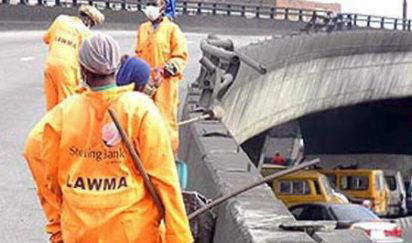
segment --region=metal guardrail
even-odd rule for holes
[[[330,20],[333,13],[327,11],[276,7],[272,5],[263,4],[259,5],[253,4],[244,4],[224,2],[217,2],[193,0],[185,0],[183,1],[177,0],[177,13],[188,15],[210,15],[233,16],[238,16],[248,18],[273,19],[280,20],[299,21],[309,23],[314,20],[314,16],[324,19],[324,22],[332,23]],[[53,6],[71,7],[83,4],[89,4],[94,5],[102,9],[122,10],[133,11],[140,11],[145,8],[146,0],[1,0],[0,4],[20,4],[34,6],[34,5]],[[372,28],[381,29],[404,30],[411,30],[412,20],[387,17],[347,13],[335,15],[334,19],[340,24],[348,29],[354,28]]]
[[[226,92],[233,82],[240,66],[240,58],[236,55],[233,42],[229,39],[223,40],[213,35],[209,35],[208,38],[201,42],[202,57],[199,62],[201,65],[200,73],[196,81],[192,85],[200,89],[201,91],[199,103],[198,105],[203,108],[207,109],[215,105],[215,102],[219,100]]]
[[[228,39],[220,39],[216,36],[210,34],[207,39],[202,40],[200,47],[203,55],[199,62],[201,65],[200,73],[196,81],[193,85],[201,90],[201,97],[199,103],[200,107],[207,109],[219,104],[219,103],[230,87],[236,78],[239,69],[241,64],[247,65],[260,74],[266,74],[267,70],[265,66],[246,55],[236,50],[232,41]]]

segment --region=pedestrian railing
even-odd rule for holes
[[[373,28],[378,29],[405,30],[411,30],[412,20],[378,16],[346,13],[336,14],[328,11],[275,7],[274,5],[262,4],[246,4],[223,2],[219,2],[192,0],[177,0],[177,13],[185,15],[209,15],[232,16],[238,16],[248,18],[271,19],[293,21],[298,21],[308,23],[308,28],[312,26],[315,30],[320,29],[325,25],[327,30],[335,29]],[[123,10],[132,11],[139,11],[143,10],[146,4],[146,0],[1,0],[1,4],[14,4],[51,6],[74,7],[83,4],[89,4],[94,5],[101,9]]]

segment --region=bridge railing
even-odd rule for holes
[[[388,17],[369,15],[356,14],[344,13],[342,17],[352,24],[352,26],[360,27],[373,28],[387,29],[400,30],[411,30],[412,20],[408,19],[404,19]]]
[[[325,25],[335,23],[344,29],[361,28],[390,29],[393,30],[411,30],[412,20],[387,17],[349,13],[335,14],[328,11],[275,7],[274,5],[262,4],[258,5],[254,4],[244,4],[214,1],[188,0],[177,0],[177,13],[187,15],[210,15],[233,16],[238,16],[248,18],[270,19],[294,21],[306,22],[307,23],[315,22],[316,18],[321,20]],[[56,6],[71,7],[83,4],[89,4],[94,5],[101,9],[105,9],[135,11],[141,11],[146,6],[146,0],[0,0],[1,4],[16,4],[33,5]]]

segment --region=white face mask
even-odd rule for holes
[[[145,13],[146,15],[149,20],[154,21],[158,19],[161,15],[160,7],[152,6],[147,6],[145,10]]]

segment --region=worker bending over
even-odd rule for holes
[[[44,42],[49,46],[48,51],[48,55],[46,61],[44,75],[44,84],[46,99],[47,110],[51,109],[67,97],[73,95],[80,86],[80,69],[78,61],[78,55],[79,49],[83,41],[91,36],[90,28],[97,24],[102,24],[104,21],[104,15],[93,6],[82,5],[79,9],[79,16],[59,15],[50,26],[43,38]]]
[[[188,51],[185,36],[177,25],[164,16],[165,4],[165,0],[148,0],[146,11],[145,11],[148,21],[139,26],[137,36],[137,42],[135,50],[137,56],[142,58],[153,68],[152,75],[153,80],[159,84],[157,91],[153,98],[155,103],[166,121],[172,143],[174,154],[176,155],[179,143],[178,138],[177,113],[179,101],[178,90],[179,81],[183,78],[183,72],[188,60]]]
[[[114,76],[119,62],[119,45],[110,36],[99,34],[85,41],[80,50],[79,58],[84,78],[91,90],[68,98],[48,113],[37,126],[43,126],[43,131],[40,158],[45,170],[43,183],[37,183],[45,193],[45,199],[50,208],[48,219],[52,242],[78,243],[145,242],[162,242],[159,213],[152,199],[121,140],[117,130],[108,113],[108,108],[112,109],[118,116],[121,124],[136,147],[144,166],[159,194],[165,209],[165,242],[193,242],[189,227],[178,182],[173,156],[166,128],[160,114],[150,98],[143,94],[123,88],[117,88]],[[26,144],[26,157],[31,157],[32,150]]]

